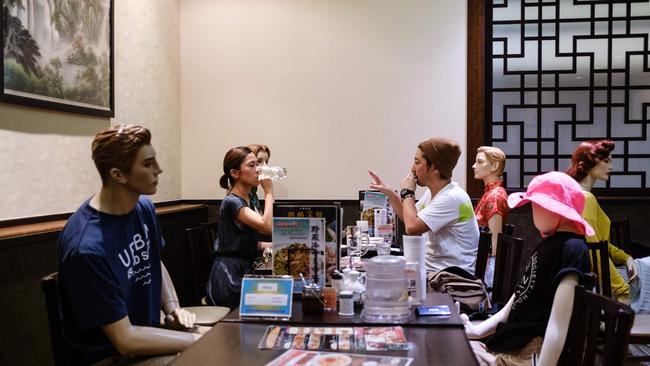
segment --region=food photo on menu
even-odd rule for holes
[[[288,350],[265,366],[295,366],[299,365],[312,366],[401,366],[407,366],[411,364],[414,359],[409,357],[387,356],[382,356],[362,354],[337,353],[299,350]]]
[[[272,225],[272,250],[273,276],[291,275],[294,279],[294,292],[302,292],[303,283],[300,276],[301,272],[309,280],[313,280],[322,287],[325,285],[325,218],[282,218],[274,217]]]
[[[259,349],[270,349],[279,350],[286,349],[337,351],[383,351],[408,350],[408,344],[401,326],[377,327],[303,327],[270,325],[267,329],[258,346]]]

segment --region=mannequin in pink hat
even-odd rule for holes
[[[495,315],[477,326],[466,320],[467,316],[462,314],[468,339],[480,339],[492,335],[486,343],[472,341],[472,347],[478,359],[484,363],[503,365],[530,365],[533,354],[539,354],[538,365],[556,365],[563,347],[573,306],[574,287],[581,282],[584,273],[589,271],[588,251],[584,237],[595,232],[581,216],[585,201],[579,184],[566,174],[559,172],[550,172],[533,178],[525,193],[513,193],[508,198],[509,208],[518,207],[528,202],[532,202],[533,220],[543,239],[531,256],[523,275],[508,303]]]

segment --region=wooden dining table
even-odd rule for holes
[[[240,317],[237,309],[232,311],[192,346],[183,352],[174,360],[173,365],[265,365],[281,355],[285,350],[258,349],[259,345],[270,325],[319,326],[329,327],[334,326],[401,326],[408,343],[408,350],[400,351],[377,351],[349,352],[371,355],[406,357],[414,358],[412,365],[477,365],[460,317],[449,294],[429,293],[426,299],[422,301],[422,305],[446,305],[450,307],[451,316],[445,317],[428,316],[418,318],[414,313],[410,320],[399,324],[383,323],[372,323],[362,320],[357,311],[353,317],[342,317],[333,312],[325,312],[321,315],[303,315],[301,302],[297,299],[293,304],[291,318],[283,321],[259,318],[253,319]]]

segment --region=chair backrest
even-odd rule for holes
[[[190,269],[194,292],[194,305],[200,305],[202,297],[206,296],[206,289],[213,260],[213,246],[217,231],[217,223],[204,223],[200,225],[186,229],[186,236],[190,261]]]
[[[632,253],[631,237],[629,219],[625,218],[624,219],[616,220],[611,222],[610,231],[610,238],[611,242],[621,249],[628,253]]]
[[[512,236],[514,235],[514,230],[516,225],[512,224],[503,224],[502,231],[504,234]]]
[[[44,294],[47,312],[52,349],[56,366],[64,366],[81,364],[79,355],[76,351],[66,344],[64,337],[62,319],[62,311],[60,304],[57,288],[57,271],[42,278],[41,283]]]
[[[581,286],[576,285],[572,315],[563,350],[558,365],[596,365],[596,356],[600,356],[600,364],[605,366],[622,365],[628,346],[630,332],[634,321],[634,312],[629,306],[586,290]]]
[[[497,242],[497,251],[495,261],[495,268],[493,285],[492,302],[506,303],[514,291],[519,278],[519,266],[523,245],[523,239],[500,233]]]
[[[491,241],[492,235],[488,228],[488,230],[481,230],[479,238],[477,256],[475,270],[475,276],[480,279],[484,280],[486,268],[488,260],[489,255],[491,250]]]
[[[608,245],[608,241],[601,241],[596,243],[587,243],[589,249],[592,268],[592,271],[597,275],[596,288],[597,292],[607,297],[612,297],[611,287],[611,283],[609,263]]]

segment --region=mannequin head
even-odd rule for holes
[[[256,156],[257,160],[259,166],[268,165],[268,163],[270,159],[271,154],[270,149],[268,146],[261,144],[251,144],[247,146],[253,153]]]
[[[504,170],[506,157],[504,152],[500,149],[496,147],[486,146],[482,146],[477,149],[476,159],[474,164],[472,167],[474,170],[474,178],[484,180],[491,178],[497,178],[502,175]]]
[[[117,169],[123,174],[130,174],[138,153],[143,146],[147,145],[151,146],[151,132],[146,128],[135,125],[116,125],[97,133],[91,147],[93,160],[104,184],[108,183],[110,179],[112,170]]]
[[[612,162],[611,153],[615,147],[615,143],[610,140],[592,140],[582,142],[574,151],[572,157],[571,165],[566,173],[579,182],[589,176],[593,177],[593,181],[600,180],[608,180]]]

